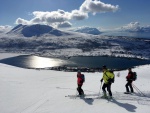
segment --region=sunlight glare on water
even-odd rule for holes
[[[30,59],[30,66],[32,67],[41,68],[50,67],[59,66],[63,64],[64,64],[65,61],[58,59],[56,59],[52,58],[54,59],[41,57],[36,56],[32,56]]]

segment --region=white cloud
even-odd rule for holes
[[[12,26],[6,25],[4,26],[0,26],[0,33],[5,33],[11,30],[12,28]]]
[[[85,0],[85,2],[80,6],[80,10],[83,12],[85,12],[89,13],[90,12],[95,14],[96,13],[112,12],[113,12],[117,10],[118,10],[119,6],[117,5],[115,6],[110,4],[106,4],[102,2],[99,0]]]
[[[66,21],[70,19],[69,15],[71,14],[62,10],[57,10],[59,11],[45,12],[37,11],[33,12],[33,15],[36,17],[32,19],[33,24],[35,22],[37,22],[37,17],[40,22],[53,23],[58,22],[62,22]]]
[[[25,25],[30,24],[30,21],[24,20],[26,19],[18,18],[15,23],[17,24],[21,24]]]
[[[132,22],[120,28],[118,29],[122,31],[136,32],[150,32],[150,25],[145,26],[141,26],[139,22]]]
[[[70,22],[66,21],[65,22],[59,23],[58,23],[57,27],[60,28],[65,28],[73,26],[72,25]]]
[[[59,11],[45,12],[39,11],[35,11],[31,14],[35,17],[33,19],[29,20],[30,21],[20,18],[19,18],[16,20],[16,24],[46,24],[51,25],[56,22],[56,23],[61,22],[59,23],[66,22],[64,21],[70,20],[70,13],[66,12],[62,10],[57,10]]]
[[[67,12],[63,10],[58,9],[57,11],[46,12],[40,11],[35,11],[32,13],[33,17],[30,21],[29,19],[29,21],[21,18],[19,18],[16,20],[16,24],[45,24],[53,26],[54,25],[56,26],[57,25],[62,27],[70,24],[71,26],[71,23],[65,23],[68,22],[70,20],[83,20],[87,18],[88,18],[88,13],[96,13],[101,12],[116,11],[118,8],[118,6],[114,6],[109,4],[106,4],[98,0],[85,0],[85,1],[81,6],[79,10],[72,10],[71,12]]]
[[[132,22],[122,27],[122,29],[129,30],[130,29],[131,30],[140,28],[140,23],[138,22]]]
[[[81,11],[77,10],[73,10],[71,13],[71,19],[78,20],[82,20],[86,18],[88,18],[88,13],[85,13]]]

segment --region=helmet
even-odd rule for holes
[[[102,69],[107,69],[106,65],[103,65]]]
[[[81,71],[79,69],[77,73],[81,73]]]

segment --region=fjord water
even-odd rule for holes
[[[117,32],[111,31],[113,32],[105,32],[101,33],[101,35],[114,36],[123,36],[135,38],[145,38],[150,39],[150,32],[121,32],[117,31],[119,32],[115,31]]]
[[[21,55],[19,56],[13,57],[0,60],[0,63],[4,63],[9,65],[25,68],[42,68],[51,67],[60,66],[68,63],[63,60],[54,58],[49,58],[41,57],[30,55]]]
[[[137,66],[141,65],[150,64],[150,60],[145,60],[133,59],[125,58],[107,57],[102,57],[98,56],[94,57],[70,57],[69,59],[57,58],[48,58],[36,56],[30,55],[20,55],[20,56],[8,58],[0,60],[0,63],[4,63],[6,64],[15,66],[25,68],[44,68],[49,67],[62,66],[66,65],[65,66],[85,67],[94,67],[94,68],[98,67],[102,67],[102,65],[106,65],[110,68],[115,69],[125,69],[129,67]]]

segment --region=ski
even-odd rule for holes
[[[126,92],[124,92],[124,94],[131,94],[131,95],[136,93]]]
[[[94,98],[88,97],[87,97],[84,95],[79,96],[81,95],[68,95],[64,97],[69,97],[70,99],[74,99],[79,98],[85,100],[85,99],[88,100],[92,100]]]
[[[78,95],[68,95],[64,97],[69,97],[73,98],[74,96],[74,98],[78,97],[82,97]]]
[[[93,97],[98,97],[100,95],[96,94],[86,94],[82,95],[68,95],[64,97],[69,97],[70,99],[74,99],[79,98],[85,100],[93,100],[95,98]]]
[[[98,96],[98,94],[86,94],[82,95],[81,96],[79,95],[68,95],[64,97],[81,97],[94,96]]]
[[[132,94],[129,92],[124,92],[124,94]]]
[[[77,98],[89,100],[98,99],[103,99],[109,101],[111,101],[115,98],[109,98],[108,96],[106,97],[107,98],[101,97],[97,94],[88,94],[84,95],[80,95],[82,96],[78,95],[68,95],[64,97],[69,97],[71,99],[76,99]],[[91,97],[90,98],[90,96],[91,96]]]

